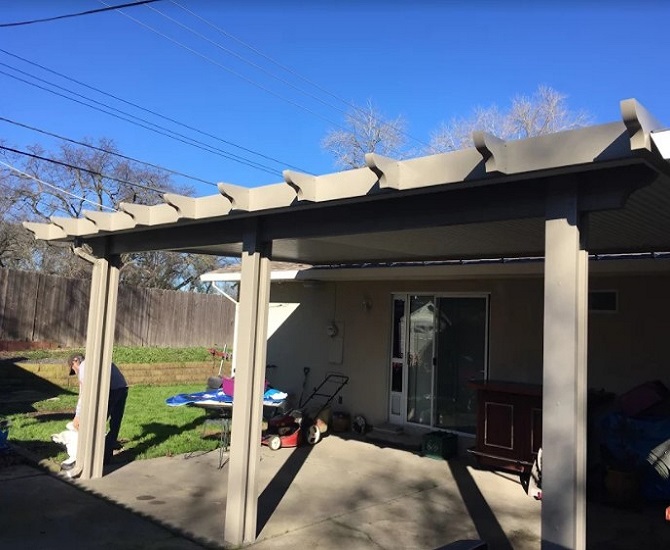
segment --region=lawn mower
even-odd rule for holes
[[[331,402],[349,380],[348,376],[337,374],[328,374],[320,385],[309,395],[305,401],[300,403],[298,408],[281,415],[270,418],[267,422],[267,429],[263,434],[261,441],[262,445],[266,445],[273,451],[285,447],[296,447],[303,443],[314,445],[319,441],[328,428],[327,421],[327,414],[323,414]]]

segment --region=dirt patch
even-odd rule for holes
[[[0,340],[0,352],[13,352],[29,350],[33,350],[54,349],[59,347],[57,343],[46,341],[20,341]]]

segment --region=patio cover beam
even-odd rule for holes
[[[270,278],[269,259],[271,244],[258,239],[257,227],[250,224],[244,237],[241,264],[241,275],[238,337],[234,351],[237,356],[237,367],[235,382],[226,510],[224,530],[224,541],[236,547],[256,540],[258,495],[257,473],[260,463],[260,450],[262,411],[265,375],[267,326],[270,290]]]
[[[548,195],[545,228],[545,275],[542,458],[542,483],[543,501],[541,518],[543,550],[584,550],[586,543],[586,422],[588,253],[584,248],[583,215],[579,209],[577,189],[569,190],[564,188]]]
[[[101,239],[108,243],[110,252],[118,254],[130,252],[167,249],[197,252],[207,248],[221,246],[232,248],[240,243],[249,219],[263,220],[259,227],[261,240],[270,241],[281,239],[363,234],[369,232],[388,231],[528,218],[543,218],[545,210],[545,188],[564,178],[554,175],[511,182],[498,186],[478,186],[459,189],[447,187],[423,189],[414,193],[389,192],[383,195],[322,203],[309,203],[273,211],[253,212],[241,212],[237,215],[181,225],[178,230],[173,226],[157,226],[143,230],[141,239],[136,232],[122,232],[81,238],[93,246]],[[630,193],[637,187],[649,183],[658,173],[642,161],[624,166],[617,165],[572,175],[581,185],[580,205],[585,211],[621,207]]]

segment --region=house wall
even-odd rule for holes
[[[338,372],[350,377],[349,383],[341,393],[342,404],[335,400],[334,406],[355,414],[362,414],[373,424],[385,421],[387,417],[391,310],[393,293],[490,293],[489,375],[491,379],[533,383],[542,383],[543,296],[544,289],[542,276],[518,278],[469,280],[329,282],[306,287],[297,282],[272,285],[272,301],[301,302],[300,306],[268,341],[268,362],[279,366],[267,375],[269,380],[299,396],[302,386],[304,366],[310,367],[307,391],[317,385],[328,372]],[[619,305],[617,313],[589,313],[589,387],[619,393],[649,379],[659,379],[670,387],[670,372],[665,340],[670,332],[670,276],[592,276],[590,280],[590,290],[617,290]],[[340,330],[335,338],[329,337],[326,328],[334,320]],[[341,343],[341,363],[337,352]]]
[[[334,320],[336,284],[330,283],[282,283],[272,283],[270,300],[272,304],[300,304],[274,331],[268,338],[267,351],[267,364],[276,366],[267,369],[266,377],[270,384],[290,394],[289,402],[293,404],[299,402],[305,379],[304,369],[309,368],[304,392],[309,391],[322,380],[328,364],[327,350],[330,339],[325,328]]]
[[[618,294],[618,313],[602,313],[592,312],[589,316],[589,386],[596,389],[600,388],[619,393],[645,381],[658,379],[670,388],[670,357],[668,343],[670,332],[670,276],[664,275],[644,276],[640,275],[625,277],[592,277],[590,283],[590,290],[616,290]]]

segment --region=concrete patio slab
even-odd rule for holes
[[[306,548],[321,550],[414,549],[437,550],[460,540],[485,540],[490,550],[537,550],[541,547],[540,522],[541,503],[527,496],[517,476],[477,468],[465,457],[445,461],[332,434],[314,446],[274,451],[262,447],[259,477],[258,540],[248,547],[258,550]],[[103,478],[88,481],[68,480],[28,465],[0,468],[0,547],[20,550],[37,548],[105,550],[135,548],[191,550],[198,548],[222,548],[228,474],[226,465],[220,468],[218,451],[117,464],[107,469]],[[616,507],[600,502],[588,502],[587,550],[629,550],[633,548],[670,548],[670,523],[664,520],[664,503],[633,503]]]
[[[259,487],[258,538],[253,548],[414,548],[436,549],[456,540],[486,538],[490,548],[528,550],[540,548],[540,504],[527,496],[516,479],[490,472],[478,471],[465,462],[436,460],[398,449],[381,447],[364,441],[333,436],[325,437],[317,446],[273,451],[262,447]],[[133,462],[111,470],[101,479],[77,482],[82,486],[143,514],[147,514],[168,525],[214,545],[222,542],[228,467],[219,468],[219,455],[214,452],[197,456],[183,456]],[[518,541],[510,544],[509,535]]]

